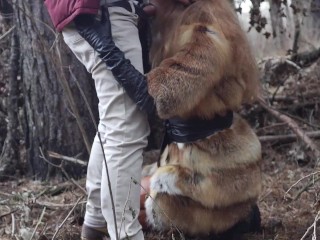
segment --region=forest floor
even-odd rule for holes
[[[17,180],[0,183],[0,240],[15,239],[30,239],[34,232],[34,239],[52,239],[53,235],[59,229],[56,239],[66,240],[79,239],[85,204],[84,194],[80,188],[71,182],[37,182],[26,179]],[[263,163],[263,191],[259,201],[259,205],[262,216],[262,234],[246,235],[241,239],[256,240],[300,240],[313,223],[320,209],[320,199],[318,195],[320,191],[320,185],[312,182],[312,178],[303,178],[316,172],[311,163],[301,166],[289,156],[291,149],[287,150],[287,154],[269,145],[264,145]],[[158,240],[172,239],[171,235],[149,232],[145,234],[147,240]],[[306,239],[310,239],[314,229],[312,228]],[[84,187],[84,180],[78,181],[80,186]],[[294,186],[298,180],[302,181]],[[314,181],[319,178],[315,176]],[[320,232],[318,228],[318,237]]]
[[[262,81],[264,87],[263,98],[269,100],[267,106],[258,103],[252,108],[245,109],[241,112],[250,122],[262,142],[263,154],[262,168],[263,172],[263,190],[258,203],[262,217],[262,232],[258,234],[245,235],[240,239],[257,240],[287,240],[320,239],[320,229],[317,224],[320,214],[320,170],[317,156],[319,147],[320,113],[319,109],[320,97],[320,61],[304,69],[299,69],[293,64],[285,60],[273,59],[260,64],[264,73]],[[79,239],[85,206],[84,179],[76,181],[66,181],[52,180],[48,182],[39,182],[24,178],[18,179],[13,177],[10,181],[0,182],[0,240],[15,239],[36,239],[45,240],[54,238],[64,240]],[[150,231],[145,233],[146,240],[180,239],[168,233],[161,234]],[[296,133],[301,136],[296,138]],[[305,136],[311,136],[310,140]]]

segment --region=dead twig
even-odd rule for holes
[[[72,183],[80,189],[84,194],[85,195],[87,195],[87,193],[85,189],[81,186],[77,183],[79,182],[77,182],[72,178],[70,179]]]
[[[47,223],[45,223],[43,228],[40,232],[39,235],[41,239],[41,235],[42,237],[45,233],[47,229]]]
[[[272,125],[268,125],[257,129],[256,131],[257,135],[258,133],[270,130],[273,130],[274,133],[274,129],[278,128],[282,128],[281,129],[286,126],[287,126],[287,124],[282,122],[280,123],[273,123]]]
[[[48,155],[48,156],[53,158],[65,160],[73,163],[79,164],[83,166],[87,166],[87,162],[85,162],[85,161],[70,157],[62,155],[58,153],[50,151],[47,151]]]
[[[58,228],[54,234],[52,238],[52,240],[54,240],[57,235],[67,220],[71,214],[77,206],[81,199],[82,199],[82,195],[77,201],[75,205],[73,207],[69,212],[66,217],[63,221],[58,227]]]
[[[285,193],[284,196],[285,199],[286,197],[286,195],[290,192],[293,187],[294,187],[302,181],[307,178],[311,177],[311,176],[313,177],[318,174],[320,174],[320,171],[316,171],[316,172],[311,173],[301,178],[292,185],[291,186]]]
[[[311,230],[313,230],[312,239],[312,240],[316,240],[317,238],[316,230],[317,226],[316,227],[318,220],[319,222],[320,216],[320,210],[317,214],[313,223],[307,230],[300,240],[304,240],[308,235]]]
[[[34,199],[36,199],[35,200],[44,195],[48,195],[53,196],[57,195],[67,190],[73,186],[75,186],[79,188],[83,192],[86,194],[85,190],[80,185],[80,184],[84,184],[84,179],[78,180],[81,182],[79,183],[75,181],[75,180],[71,178],[70,181],[65,182],[61,183],[58,185],[50,186],[46,188],[36,195]]]
[[[1,36],[0,37],[0,42],[2,40],[10,34],[16,27],[15,25],[13,26],[6,32]]]
[[[129,200],[129,196],[130,198],[131,190],[133,181],[132,177],[131,180],[129,184],[129,190],[127,196],[127,197],[123,210],[121,220],[119,231],[119,238],[120,240],[121,229],[122,231],[122,226],[124,222],[125,218],[125,213]],[[134,213],[131,214],[134,215]],[[132,217],[135,218],[135,216]],[[124,227],[125,229],[125,226]]]
[[[59,164],[59,165],[51,163],[45,156],[40,146],[39,150],[41,154],[40,157],[41,158],[50,165],[54,167],[59,168],[63,173],[67,179],[71,179],[70,178],[68,174],[63,167],[62,164]]]
[[[299,191],[293,199],[293,201],[297,200],[301,195],[304,192],[312,186],[314,186],[314,184],[320,180],[320,177],[319,177],[315,179],[312,179]]]
[[[86,192],[79,184],[75,184],[75,181],[70,178],[68,174],[64,168],[63,167],[63,162],[60,162],[62,163],[58,165],[54,164],[47,160],[43,153],[42,149],[40,147],[40,151],[41,155],[40,157],[43,159],[49,164],[55,167],[60,169],[67,179],[77,186],[86,196]]]
[[[316,158],[317,162],[320,158],[320,151],[318,147],[307,135],[298,125],[293,119],[281,113],[270,106],[260,97],[259,100],[260,105],[271,114],[278,119],[282,121],[287,123],[288,125],[297,136],[300,139],[312,150]]]
[[[30,238],[30,240],[32,240],[32,239],[34,236],[38,227],[41,222],[46,210],[46,207],[44,207],[42,212],[39,218],[35,228]]]
[[[12,223],[12,230],[11,235],[13,238],[15,231],[15,220],[14,213],[11,213]]]
[[[283,114],[286,115],[291,118],[297,121],[307,125],[314,128],[319,129],[320,127],[319,125],[311,123],[308,121],[302,118],[291,114],[287,112],[281,111],[284,110],[280,108],[278,111]],[[314,103],[314,104],[311,105],[313,106],[317,104],[318,103]],[[289,107],[288,109],[287,107],[286,109],[290,111]],[[297,111],[295,110],[290,110],[293,111]],[[303,105],[305,106],[308,104]],[[295,106],[297,106],[296,104]],[[294,106],[293,107],[294,109]]]
[[[295,134],[289,134],[287,135],[277,135],[263,136],[259,136],[259,140],[262,142],[270,142],[274,141],[287,142],[293,141],[297,139],[297,135]],[[310,132],[305,132],[305,135],[309,137],[315,138],[319,138],[320,136],[320,131],[314,131]]]

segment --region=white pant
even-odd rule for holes
[[[120,233],[120,239],[127,239],[126,236],[133,240],[144,240],[143,234],[138,220],[139,210],[140,186],[134,183],[132,179],[140,183],[141,177],[142,153],[147,144],[147,137],[149,133],[149,127],[145,113],[141,112],[128,96],[122,87],[117,83],[112,74],[107,68],[90,45],[79,35],[75,29],[70,27],[63,30],[63,36],[66,43],[91,74],[95,82],[96,90],[99,101],[99,115],[100,119],[98,128],[101,135],[102,141],[110,176],[118,229]],[[116,239],[113,215],[102,149],[98,138],[96,135],[91,151],[87,173],[87,181],[86,185],[88,196],[85,218],[85,224],[91,227],[104,227],[108,222],[108,231],[112,240]],[[141,46],[138,35],[137,24],[137,15],[119,7],[109,7],[113,38],[117,46],[123,51],[125,55],[138,70],[143,71]]]

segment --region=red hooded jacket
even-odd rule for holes
[[[72,21],[77,15],[82,14],[97,14],[100,7],[100,0],[44,0],[50,16],[53,23],[57,31],[62,31],[63,28]]]

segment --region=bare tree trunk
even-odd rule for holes
[[[279,48],[284,50],[288,49],[289,46],[286,45],[286,34],[285,36],[286,29],[284,25],[283,19],[282,19],[284,15],[284,9],[282,5],[282,1],[280,0],[269,0],[270,8],[270,15],[272,30],[272,34]]]
[[[312,31],[312,38],[319,40],[320,37],[320,0],[312,0],[310,6],[310,18],[311,24],[310,22],[310,27]],[[314,47],[320,48],[320,44],[319,41],[317,41],[318,45]]]
[[[320,45],[319,41],[320,33],[320,0],[308,0],[304,1],[292,0],[292,4],[294,23],[295,26],[294,39],[292,50],[292,60],[298,64],[302,66],[308,65],[314,62],[320,58]]]
[[[305,51],[316,50],[319,44],[318,40],[320,35],[319,12],[317,8],[320,5],[319,0],[308,0],[302,1],[296,0],[292,0],[292,4],[291,6],[293,10],[294,15],[295,31],[295,35],[293,47],[293,53],[296,54],[300,51]]]
[[[298,1],[293,0],[292,3],[293,8],[294,10],[295,8],[293,17],[294,21],[294,36],[292,48],[292,54],[293,56],[297,55],[299,49],[299,45],[301,32],[301,24],[302,16],[298,13],[302,10],[298,10],[298,9],[302,9],[301,3],[300,5]]]
[[[90,150],[90,144],[95,133],[92,122],[84,103],[74,81],[69,74],[69,67],[62,64],[71,64],[71,68],[77,80],[85,91],[90,104],[95,106],[96,100],[93,82],[90,77],[86,74],[85,70],[72,56],[63,43],[61,43],[49,26],[50,21],[43,5],[43,1],[25,0],[15,0],[13,6],[15,17],[14,17],[19,39],[19,44],[21,55],[21,86],[23,97],[23,103],[20,109],[25,113],[21,114],[20,123],[23,133],[22,142],[23,140],[26,155],[25,158],[29,175],[37,179],[44,179],[49,177],[54,171],[41,157],[41,150],[45,153],[49,150],[69,156],[73,156],[77,155],[83,159],[86,159]],[[84,169],[70,165],[69,170],[76,177]],[[54,49],[61,49],[62,53],[58,54]],[[15,122],[12,124],[19,124]]]

